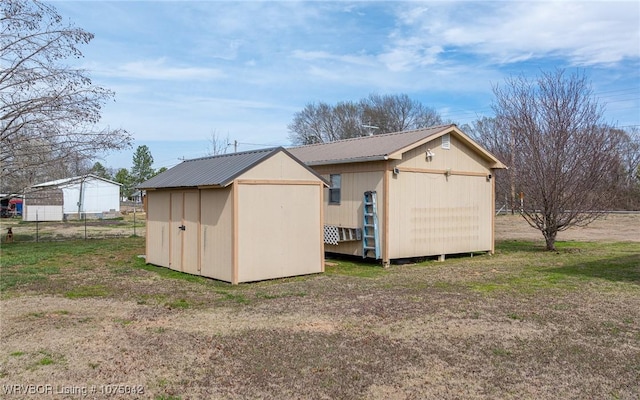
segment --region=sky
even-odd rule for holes
[[[291,145],[287,126],[308,103],[357,101],[371,94],[405,94],[438,112],[444,119],[461,125],[492,114],[493,88],[510,77],[522,75],[529,78],[558,69],[584,72],[590,80],[596,98],[606,107],[605,120],[622,128],[640,127],[640,1],[526,1],[353,2],[301,1],[76,1],[49,0],[67,22],[95,34],[95,38],[81,49],[85,56],[78,62],[95,84],[115,91],[115,100],[104,106],[101,125],[129,130],[135,140],[132,149],[102,155],[98,161],[110,168],[131,168],[134,150],[141,145],[148,146],[154,159],[154,168],[170,167],[186,159],[201,157],[210,153],[212,136],[229,141],[228,152]]]

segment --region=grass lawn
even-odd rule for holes
[[[85,388],[95,398],[203,399],[288,398],[329,399],[510,399],[555,399],[559,398],[640,399],[640,243],[559,242],[557,252],[544,252],[541,242],[499,241],[495,255],[477,255],[382,268],[376,265],[333,259],[324,274],[234,286],[145,264],[138,256],[144,252],[144,238],[133,238],[2,245],[0,273],[0,398],[34,398],[24,393],[8,393],[13,385],[51,385],[53,392],[37,398],[79,398],[83,396],[55,394],[62,389]]]

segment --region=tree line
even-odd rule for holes
[[[304,145],[328,142],[371,134],[380,134],[441,125],[445,122],[438,112],[405,94],[391,95],[370,94],[367,98],[356,101],[350,101],[340,102],[334,105],[323,102],[307,104],[302,111],[295,113],[293,120],[288,126],[290,139],[293,144]]]
[[[514,76],[493,87],[493,116],[480,118],[460,128],[510,167],[496,172],[496,192],[498,201],[521,213],[528,222],[542,233],[549,249],[553,249],[557,233],[572,226],[586,224],[610,209],[640,209],[640,135],[637,127],[617,127],[605,120],[605,107],[594,95],[589,81],[584,73],[556,70],[543,72],[537,77]],[[134,154],[132,168],[113,171],[94,161],[105,152],[131,148],[132,136],[127,130],[100,126],[102,106],[115,98],[112,91],[94,84],[84,70],[65,65],[64,60],[83,57],[79,47],[88,44],[94,35],[65,22],[53,7],[36,1],[20,0],[3,0],[0,4],[0,60],[3,67],[0,71],[0,193],[16,193],[36,183],[83,174],[89,172],[122,183],[125,195],[129,195],[135,185],[162,171],[152,170],[153,158],[147,146],[139,146]],[[308,104],[294,115],[288,127],[291,143],[299,145],[322,143],[366,135],[405,131],[449,123],[434,109],[403,94],[372,94],[358,101],[344,101],[333,105],[322,102]],[[213,133],[211,154],[225,153],[230,142]]]

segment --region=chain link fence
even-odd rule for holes
[[[7,232],[11,230],[13,242],[33,242],[56,241],[87,239],[99,239],[125,237],[146,236],[146,215],[141,207],[123,207],[118,216],[107,218],[101,218],[83,215],[79,218],[70,218],[64,221],[23,221],[21,217],[0,218],[0,232],[3,244],[8,243]]]

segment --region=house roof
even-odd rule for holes
[[[58,187],[62,186],[69,185],[85,181],[88,179],[94,179],[99,180],[110,183],[116,185],[121,186],[123,185],[119,183],[93,174],[88,174],[69,178],[65,178],[46,182],[30,186],[33,188]]]
[[[296,147],[288,149],[292,154],[308,165],[321,165],[375,161],[379,161],[391,159],[401,159],[403,153],[448,133],[453,134],[465,142],[492,163],[492,168],[505,168],[501,162],[469,137],[457,128],[456,124],[452,124],[406,131],[353,138],[326,143],[316,144]]]
[[[232,183],[234,179],[261,162],[280,152],[284,152],[303,167],[324,182],[323,178],[301,162],[282,147],[264,149],[220,155],[187,160],[137,186],[141,189],[149,189],[213,186],[225,187]]]

